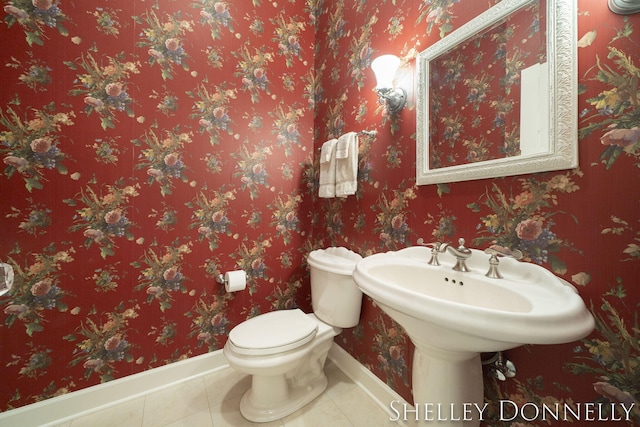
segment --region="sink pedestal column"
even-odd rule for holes
[[[418,412],[416,414],[425,426],[452,427],[475,427],[479,426],[484,404],[484,395],[481,359],[479,353],[455,352],[429,347],[416,345],[414,353],[412,379],[413,383],[412,387],[414,403]],[[484,416],[488,416],[488,411],[484,411]]]

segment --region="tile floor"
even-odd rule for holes
[[[60,424],[55,427],[159,427],[164,426],[177,427],[181,426],[194,427],[238,427],[251,426],[274,427],[360,427],[397,426],[386,412],[372,400],[366,392],[352,381],[328,359],[325,369],[329,383],[326,391],[307,406],[286,418],[269,423],[256,424],[245,420],[239,412],[239,400],[250,384],[250,377],[227,368],[209,375],[190,380],[175,387],[155,392],[121,404]]]

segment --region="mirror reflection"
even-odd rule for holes
[[[575,0],[503,0],[465,25],[431,46],[418,55],[417,140],[417,184],[440,183],[572,168],[577,166],[577,67],[575,61],[577,27],[575,23],[577,6]]]
[[[547,84],[546,35],[540,28],[545,22],[545,1],[541,0],[521,9],[501,20],[491,27],[474,35],[457,46],[433,59],[430,64],[429,87],[434,89],[429,102],[429,152],[431,168],[437,168],[533,153],[546,152],[549,148],[547,134],[540,132],[547,126],[542,122],[540,112],[548,102]],[[520,117],[529,117],[524,122]]]

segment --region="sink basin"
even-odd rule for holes
[[[480,353],[501,351],[525,344],[557,344],[575,341],[589,334],[594,329],[594,320],[574,286],[540,266],[507,258],[501,258],[499,268],[503,278],[495,279],[484,276],[489,268],[489,256],[480,250],[471,249],[472,255],[467,261],[470,272],[454,271],[455,257],[447,252],[439,254],[440,266],[432,266],[427,263],[431,256],[430,248],[418,246],[396,251],[377,254],[365,258],[356,265],[354,279],[360,289],[373,300],[379,307],[404,328],[415,346],[413,370],[413,389],[414,403],[439,403],[463,407],[464,403],[475,402],[483,404],[483,386]],[[461,424],[452,417],[452,421],[444,421],[441,425],[478,425],[479,421]]]
[[[474,249],[467,263],[472,272],[460,272],[452,270],[455,260],[448,252],[439,255],[441,266],[431,266],[426,262],[430,257],[430,249],[421,247],[412,248],[372,255],[358,262],[353,277],[362,291],[369,296],[385,311],[392,311],[389,315],[408,329],[416,328],[425,332],[423,338],[426,342],[441,341],[441,346],[451,350],[483,352],[499,351],[525,344],[555,344],[575,341],[585,336],[593,330],[594,322],[582,299],[572,285],[538,265],[502,258],[499,268],[504,277],[500,279],[489,278],[484,275],[488,269],[488,255]],[[435,337],[431,334],[439,329],[455,336]],[[398,319],[395,312],[399,312],[402,318]]]

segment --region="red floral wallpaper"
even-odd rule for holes
[[[4,22],[0,28],[5,62],[0,120],[0,156],[3,160],[0,259],[13,265],[16,272],[15,287],[2,298],[0,409],[5,410],[221,348],[231,327],[252,315],[276,309],[297,306],[310,310],[305,254],[313,247],[310,230],[314,118],[314,5],[291,1],[279,5],[256,2],[178,1],[106,1],[90,2],[12,0],[4,2]],[[228,295],[214,279],[218,274],[242,268],[248,273],[248,290]]]
[[[5,0],[4,24],[0,28],[4,59],[0,148],[4,169],[0,183],[1,205],[0,261],[11,263],[16,271],[15,288],[1,299],[3,321],[0,327],[1,407],[2,411],[221,348],[231,327],[250,316],[273,309],[297,306],[310,310],[305,255],[316,246],[343,245],[364,255],[411,245],[420,237],[451,241],[461,237],[480,249],[495,241],[522,249],[530,262],[537,262],[576,285],[597,320],[597,330],[584,340],[566,345],[521,347],[507,352],[519,373],[505,384],[486,380],[486,398],[525,401],[640,401],[637,279],[640,239],[638,174],[640,137],[637,87],[640,15],[621,16],[611,13],[603,1],[579,0],[580,166],[578,170],[428,186],[415,187],[414,55],[490,6],[473,0],[420,0],[366,1],[318,0],[276,2],[142,1],[103,0],[88,6],[61,0]],[[336,342],[407,399],[411,400],[411,342],[401,329],[366,298],[360,325],[344,331]],[[358,192],[346,199],[317,198],[317,152],[324,141],[347,131],[377,130],[377,136],[360,138]],[[394,53],[406,60],[397,77],[410,92],[409,106],[395,118],[387,117],[377,101],[370,62],[381,53]],[[226,295],[215,281],[217,273],[242,268],[249,275],[248,291]]]
[[[415,187],[415,117],[414,99],[396,118],[385,117],[373,89],[375,79],[367,65],[378,55],[392,52],[406,61],[396,78],[413,95],[415,54],[479,14],[487,4],[471,1],[398,1],[395,5],[361,1],[351,6],[338,0],[326,3],[317,23],[328,32],[326,39],[319,37],[316,67],[323,93],[316,106],[316,149],[324,140],[349,130],[378,129],[376,138],[361,138],[359,188],[355,198],[317,200],[314,232],[325,244],[346,245],[364,255],[411,246],[420,238],[452,242],[463,236],[473,247],[484,248],[494,242],[522,250],[528,262],[537,262],[575,285],[596,319],[597,330],[583,341],[553,346],[527,346],[507,351],[505,355],[517,366],[517,377],[502,383],[486,378],[485,397],[490,400],[508,399],[519,402],[635,402],[634,423],[640,423],[640,370],[640,352],[638,324],[640,293],[637,285],[640,257],[640,231],[638,169],[640,154],[640,97],[636,83],[638,74],[640,15],[620,16],[609,11],[605,1],[578,0],[579,136],[580,168],[575,170],[428,186]],[[339,344],[411,402],[411,368],[413,347],[403,330],[366,298],[360,324],[337,338]],[[496,111],[478,111],[477,121],[493,121]],[[492,413],[484,425],[497,426],[510,425]],[[516,425],[547,425],[545,421],[529,422],[521,417],[511,421]],[[431,97],[442,93],[433,88]]]

